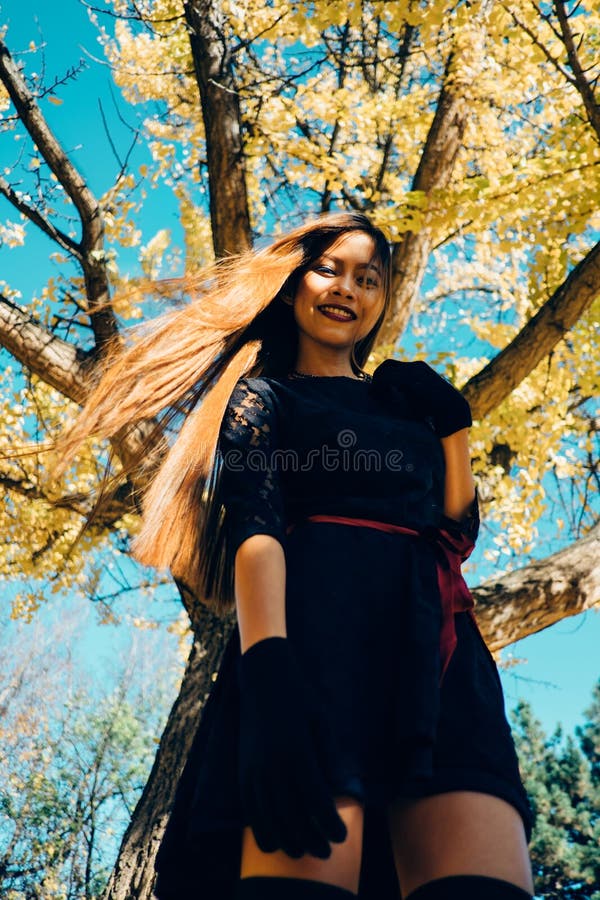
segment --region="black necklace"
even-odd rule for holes
[[[327,377],[337,377],[335,376],[322,376],[309,373],[304,373],[294,370],[289,373],[288,377],[295,378],[305,378],[310,377],[314,378]],[[371,375],[362,372],[353,380],[371,380]],[[352,376],[338,376],[341,377],[345,377],[352,378]]]

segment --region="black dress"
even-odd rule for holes
[[[322,703],[323,739],[333,796],[354,796],[365,804],[364,841],[359,898],[400,900],[386,818],[387,805],[397,796],[419,797],[454,790],[472,790],[492,794],[512,804],[521,814],[529,840],[533,818],[521,780],[496,665],[468,612],[454,615],[457,644],[440,686],[440,602],[434,544],[422,536],[383,532],[367,526],[305,521],[312,514],[332,514],[404,525],[429,535],[441,527],[463,530],[475,541],[479,524],[477,504],[472,515],[459,524],[443,516],[444,455],[431,423],[411,407],[410,398],[381,386],[375,370],[372,380],[337,376],[240,379],[233,392],[221,426],[219,445],[225,524],[234,548],[254,533],[270,534],[282,543],[286,560],[286,628],[303,673]],[[205,900],[230,900],[239,876],[243,817],[237,785],[238,688],[236,663],[241,652],[237,624],[228,642],[177,790],[175,804],[157,859],[159,900],[196,896]]]

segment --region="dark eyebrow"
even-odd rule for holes
[[[361,264],[357,268],[369,268],[374,270],[377,274],[381,276],[380,269],[372,262]],[[340,262],[340,259],[331,254],[325,252],[322,253],[320,258],[327,258],[336,262]]]

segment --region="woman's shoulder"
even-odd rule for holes
[[[242,376],[235,384],[228,401],[226,413],[226,418],[233,417],[237,419],[243,418],[256,424],[260,421],[272,419],[277,414],[281,404],[281,400],[272,379],[266,377],[262,376]]]
[[[256,414],[260,412],[268,412],[274,407],[275,403],[273,390],[267,381],[261,377],[255,377],[243,376],[235,383],[227,404],[227,410],[236,414],[243,412],[251,412]]]
[[[295,383],[286,376],[281,376],[261,374],[252,376],[248,375],[244,376],[237,381],[233,392],[240,396],[249,395],[254,395],[267,401],[273,403],[289,394]]]
[[[271,396],[273,393],[273,388],[272,379],[265,376],[260,375],[258,376],[244,376],[237,380],[232,393],[232,396],[236,395],[245,396],[254,394],[258,396]]]

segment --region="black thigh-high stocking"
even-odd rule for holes
[[[506,881],[484,876],[462,875],[460,876],[450,876],[429,882],[419,887],[413,892],[406,896],[406,900],[532,900],[532,894]]]
[[[356,895],[350,891],[332,884],[306,879],[263,876],[250,876],[239,880],[236,889],[235,900],[356,900]]]

